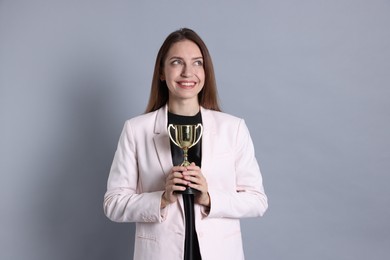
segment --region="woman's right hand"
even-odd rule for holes
[[[177,191],[184,191],[188,185],[189,182],[183,179],[183,175],[182,172],[187,171],[186,167],[182,166],[174,166],[171,171],[169,175],[167,176],[165,186],[165,190],[163,194],[162,195],[161,204],[161,208],[165,207],[169,204],[173,203],[177,201],[177,194],[174,193]]]

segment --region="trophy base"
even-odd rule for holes
[[[199,191],[190,187],[187,187],[186,190],[182,191],[176,191],[176,193],[181,194],[194,195],[198,193]]]

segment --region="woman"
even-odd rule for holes
[[[105,214],[113,221],[122,222],[136,222],[134,259],[173,260],[201,259],[206,260],[230,259],[235,260],[244,259],[239,218],[262,216],[267,208],[267,198],[264,192],[261,174],[254,153],[253,145],[247,128],[243,120],[221,112],[217,99],[217,92],[212,61],[206,46],[202,40],[194,31],[184,28],[170,34],[161,47],[157,56],[152,83],[150,98],[145,114],[126,121],[111,168],[104,203]],[[192,163],[188,166],[178,166],[183,159],[180,149],[170,141],[167,128],[169,123],[178,124],[202,124],[204,129],[200,142],[189,150],[189,159]],[[186,194],[188,189],[196,190],[193,194]]]

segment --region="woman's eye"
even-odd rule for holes
[[[197,66],[203,66],[203,61],[199,60],[197,60],[197,62],[196,60],[194,64]]]
[[[171,64],[174,65],[181,65],[182,63],[182,61],[180,60],[173,60]]]

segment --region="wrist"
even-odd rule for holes
[[[167,199],[165,197],[165,192],[162,194],[160,207],[161,209],[166,207],[169,203]]]
[[[202,195],[202,199],[201,199],[199,204],[205,207],[210,207],[210,197],[208,192],[204,195]]]

